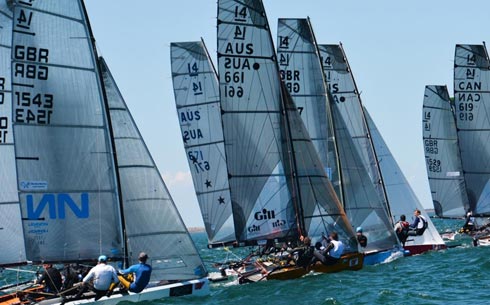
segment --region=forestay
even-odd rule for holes
[[[14,141],[12,129],[12,105],[11,82],[11,66],[12,12],[12,8],[5,0],[0,2],[0,170],[0,180],[2,184],[0,195],[0,239],[4,245],[0,254],[0,266],[5,265],[22,263],[26,262],[26,258],[20,209],[19,199],[17,189],[17,181],[15,161]]]
[[[14,118],[13,124],[19,192],[28,260],[53,262],[93,260],[103,253],[115,259],[120,258],[123,253],[123,244],[118,196],[116,191],[115,168],[102,90],[90,33],[82,2],[78,0],[58,1],[15,1],[13,19],[12,90]]]
[[[394,231],[384,187],[384,182],[380,173],[375,153],[371,139],[370,131],[367,125],[358,91],[344,52],[341,45],[320,45],[319,48],[331,98],[331,104],[340,161],[342,182],[344,194],[344,208],[351,223],[355,226],[361,226],[369,239],[366,251],[384,250],[399,244]]]
[[[104,59],[100,57],[100,66],[107,96],[110,118],[114,139],[121,193],[128,253],[129,264],[138,264],[138,255],[141,250],[149,254],[149,262],[152,266],[152,281],[171,280],[184,280],[200,278],[206,275],[206,270],[191,238],[171,197],[142,137],[112,76]]]
[[[338,163],[338,155],[335,141],[326,85],[313,30],[309,20],[304,18],[294,19],[282,19],[278,19],[277,53],[281,79],[284,83],[295,103],[324,168],[332,183],[338,197],[342,201],[342,194]]]
[[[490,63],[485,45],[456,45],[454,68],[454,94],[456,114],[456,122],[464,175],[468,196],[470,210],[476,215],[490,215],[490,144],[488,140],[490,136]]]
[[[431,85],[425,87],[422,123],[424,147],[427,171],[435,212],[438,217],[464,217],[469,208],[458,142],[455,118],[448,91],[446,86],[437,86]]]
[[[204,44],[201,40],[194,42],[171,43],[171,57],[172,75],[177,113],[180,124],[184,145],[196,193],[210,246],[230,243],[236,240],[232,212],[225,152],[217,76]]]

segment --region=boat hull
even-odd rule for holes
[[[347,270],[358,270],[362,269],[364,259],[364,255],[361,253],[350,253],[342,256],[339,262],[333,265],[325,265],[319,262],[307,269],[302,267],[294,266],[282,266],[274,264],[268,265],[261,263],[257,267],[256,272],[249,272],[238,276],[239,284],[267,280],[286,280],[295,279],[304,276],[311,271],[323,273],[332,273]]]
[[[434,251],[446,249],[448,247],[444,244],[421,244],[419,245],[405,245],[404,249],[409,251],[411,256],[412,255],[416,255],[424,253],[428,251],[430,251],[434,250]]]
[[[30,302],[29,300],[24,300],[23,296],[29,294],[29,293],[33,295],[34,297],[30,298],[32,299],[30,300],[39,301],[45,298],[41,295],[43,292],[43,286],[34,286],[36,287],[32,287],[21,290],[21,293],[17,292],[9,293],[4,295],[0,295],[0,305],[13,305],[26,304]]]
[[[409,255],[408,251],[404,251],[403,249],[388,249],[390,250],[386,250],[377,252],[368,253],[364,253],[364,260],[363,264],[366,265],[376,265],[378,264],[390,262],[396,259],[404,256]]]
[[[109,297],[104,296],[95,302],[93,297],[74,300],[58,298],[46,299],[37,303],[40,305],[56,305],[65,304],[70,305],[83,304],[114,305],[120,302],[133,302],[150,301],[170,297],[190,295],[195,296],[205,296],[210,294],[210,286],[209,281],[206,277],[201,279],[191,280],[187,281],[150,287],[145,289],[139,293],[128,292],[123,294],[116,291]],[[0,303],[0,305],[8,305],[12,303]]]

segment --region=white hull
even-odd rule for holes
[[[156,300],[173,296],[182,296],[186,295],[199,296],[205,296],[210,294],[210,285],[207,278],[201,278],[203,279],[192,280],[183,282],[175,283],[147,288],[139,293],[128,292],[127,294],[122,294],[115,292],[109,297],[105,296],[96,301],[92,298],[69,301],[65,302],[66,305],[86,304],[109,305],[114,305],[120,302],[136,302]],[[41,305],[60,305],[63,301],[59,298],[43,300],[37,304]]]

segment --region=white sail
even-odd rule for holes
[[[123,208],[125,229],[128,250],[129,264],[137,264],[139,252],[144,251],[150,256],[149,262],[152,266],[151,280],[155,282],[163,280],[184,280],[200,278],[206,275],[206,270],[202,261],[160,174],[112,76],[104,59],[100,57],[100,67],[105,87],[114,139]]]
[[[469,209],[469,207],[459,149],[454,111],[450,101],[448,91],[446,86],[432,86],[426,86],[424,95],[422,123],[423,127],[423,138],[427,172],[435,211],[436,215],[440,217],[464,217]]]
[[[278,20],[277,53],[281,78],[293,99],[306,127],[320,159],[333,184],[338,197],[342,200],[341,184],[338,166],[337,150],[334,139],[334,135],[328,98],[326,94],[327,90],[314,34],[309,19],[300,18],[296,19],[286,19],[282,18]]]
[[[284,237],[296,234],[298,229],[287,179],[289,165],[283,162],[284,155],[281,145],[283,137],[281,132],[282,116],[280,112],[281,95],[280,90],[280,82],[275,59],[275,54],[265,13],[261,1],[243,1],[221,0],[218,3],[218,64],[224,136],[236,233],[239,240],[246,240]]]
[[[13,127],[20,199],[26,242],[27,259],[35,262],[44,261],[60,262],[96,259],[102,253],[115,259],[120,259],[124,252],[113,152],[103,96],[91,35],[82,2],[78,0],[58,1],[15,1],[13,19],[12,60],[12,71]]]
[[[218,62],[225,144],[235,224],[239,239],[244,241],[265,238],[294,237],[305,233],[319,237],[321,233],[335,228],[353,251],[356,243],[353,232],[335,194],[295,105],[279,78],[279,72],[269,27],[262,2],[257,0],[238,1],[234,0],[219,0],[218,5]]]
[[[490,63],[485,45],[456,45],[454,68],[454,94],[456,114],[456,121],[462,164],[469,202],[470,211],[478,215],[490,215],[490,146],[488,140],[490,136]]]
[[[15,160],[14,141],[12,127],[12,105],[11,82],[11,65],[10,60],[11,56],[12,22],[12,8],[5,0],[0,2],[0,170],[0,180],[2,185],[0,195],[0,239],[5,246],[0,253],[0,265],[22,263],[26,261],[26,256],[24,242],[19,199],[17,189],[17,182]]]
[[[378,165],[370,133],[363,111],[362,104],[353,76],[343,49],[341,45],[320,45],[319,48],[331,98],[332,110],[340,161],[342,182],[344,194],[344,208],[352,225],[362,227],[369,240],[366,250],[371,251],[390,249],[399,243],[394,232],[382,178]]]
[[[197,41],[195,42],[171,43],[171,61],[175,100],[185,149],[207,235],[210,246],[225,244],[236,241],[233,219],[224,144],[217,76],[203,42]]]
[[[397,221],[402,214],[406,215],[407,220],[410,220],[414,213],[415,208],[419,210],[428,223],[428,227],[422,235],[418,236],[410,236],[405,245],[405,249],[409,249],[412,254],[418,254],[428,250],[445,248],[445,244],[431,220],[406,179],[404,175],[390,151],[366,108],[363,108],[371,134],[374,146],[382,174],[384,178],[386,191],[393,218]]]

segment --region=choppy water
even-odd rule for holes
[[[293,305],[308,304],[450,304],[490,304],[490,247],[472,247],[470,239],[464,239],[454,243],[462,245],[442,251],[431,252],[416,256],[402,258],[390,263],[374,266],[366,266],[362,270],[328,274],[311,274],[299,279],[284,281],[268,281],[251,284],[241,285],[230,283],[214,283],[211,287],[211,295],[203,298],[191,297],[175,298],[145,303],[145,305],[174,304],[262,304],[289,304]],[[222,249],[207,249],[205,233],[194,233],[193,237],[200,252],[210,271],[215,271],[211,263],[223,261],[229,253]],[[436,219],[434,223],[440,231],[456,228],[462,223]],[[247,254],[247,249],[231,249],[241,255]]]

